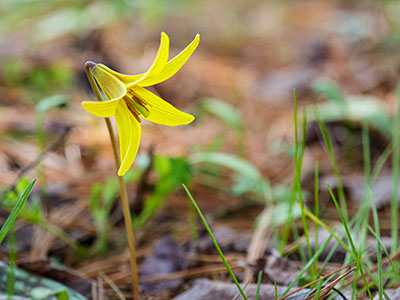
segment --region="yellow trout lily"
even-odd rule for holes
[[[127,75],[119,73],[109,68],[102,64],[96,64],[88,61],[87,65],[91,70],[97,83],[107,97],[108,101],[97,102],[89,101],[82,102],[83,108],[97,116],[107,118],[114,116],[117,124],[119,135],[121,165],[118,171],[118,176],[123,176],[131,166],[136,156],[140,142],[141,132],[140,122],[142,118],[155,123],[170,126],[186,125],[193,121],[194,117],[177,109],[156,95],[144,88],[150,86],[157,84],[170,78],[183,66],[199,44],[199,35],[181,52],[168,62],[169,50],[169,37],[162,31],[160,46],[155,59],[149,69],[145,73],[137,75]]]

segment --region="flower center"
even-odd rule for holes
[[[123,99],[127,105],[127,106],[129,110],[139,123],[140,122],[141,122],[140,116],[147,117],[149,116],[150,112],[150,111],[147,106],[152,106],[146,102],[138,97],[133,93],[130,90]]]

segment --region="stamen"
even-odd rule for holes
[[[148,103],[144,100],[138,97],[134,94],[132,94],[132,97],[136,102],[145,107],[148,105],[148,106],[152,107],[152,105]]]
[[[125,99],[124,97],[125,102],[127,105],[128,110],[129,110],[138,122],[141,123],[141,119],[139,118],[140,112],[133,106],[131,101],[129,100],[131,99]]]
[[[143,100],[138,97],[132,92],[130,90],[129,94],[131,101],[130,101],[133,105],[145,118],[149,116],[150,112],[150,111],[147,107],[148,104]]]

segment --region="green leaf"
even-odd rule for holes
[[[36,106],[36,109],[38,113],[43,114],[49,110],[53,108],[60,107],[62,107],[66,105],[68,101],[67,97],[64,95],[53,95],[48,97],[47,97],[39,101]]]
[[[391,133],[391,120],[389,115],[385,110],[378,99],[374,97],[361,95],[359,96],[354,95],[347,98],[343,105],[338,105],[332,102],[328,103],[323,103],[318,106],[322,122],[342,121],[347,120],[357,122],[366,122],[373,127],[378,130],[387,137],[390,137]],[[310,120],[315,120],[315,116],[310,115]]]
[[[191,163],[195,164],[200,163],[210,163],[228,168],[232,170],[246,178],[257,179],[257,180],[262,179],[262,176],[258,170],[258,169],[245,160],[239,157],[232,155],[224,153],[214,152],[200,152],[202,153],[197,153],[191,156],[190,159]]]
[[[9,216],[0,230],[0,245],[3,240],[10,229],[14,223],[19,213],[23,207],[30,194],[37,179],[35,179],[37,178],[33,179],[19,199]]]
[[[233,106],[227,103],[216,99],[208,98],[202,101],[201,106],[203,110],[217,117],[227,124],[230,127],[236,130],[242,130],[243,126],[241,116],[238,110]]]
[[[331,81],[322,79],[321,79],[314,82],[312,88],[315,93],[320,95],[321,96],[326,98],[333,103],[335,103],[339,105],[343,105],[345,101],[344,98],[343,94],[339,86],[335,83]]]

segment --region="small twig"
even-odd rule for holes
[[[265,207],[259,216],[260,221],[253,234],[249,247],[248,251],[247,260],[249,263],[253,263],[258,259],[262,257],[264,253],[267,246],[267,241],[270,235],[268,231],[271,223],[271,212],[269,208]],[[253,273],[251,270],[247,269],[245,273],[245,283],[250,283],[253,278]]]

